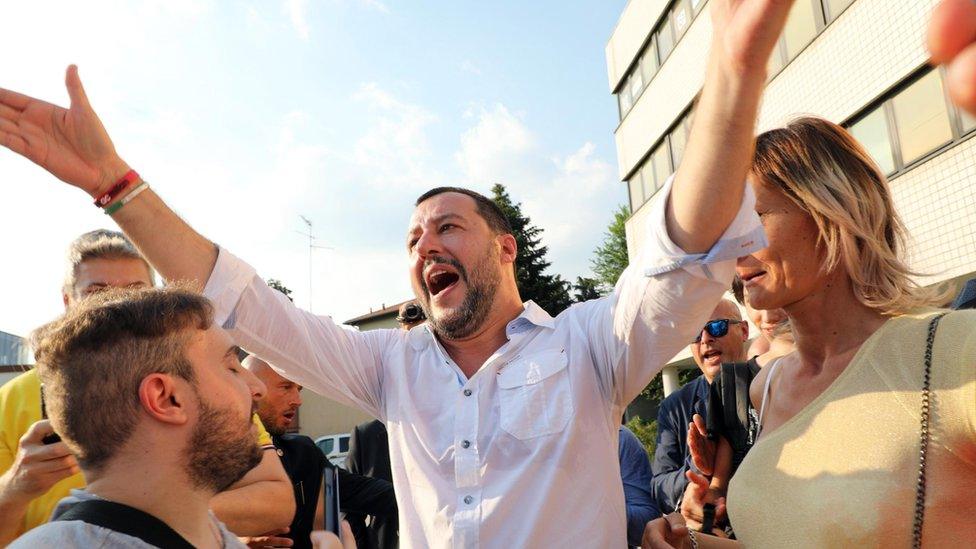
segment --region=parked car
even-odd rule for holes
[[[315,443],[318,447],[329,459],[333,464],[344,469],[349,450],[350,434],[342,434],[326,435],[315,439]]]

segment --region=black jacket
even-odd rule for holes
[[[312,548],[309,537],[313,524],[325,468],[334,466],[308,436],[287,434],[272,437],[283,465],[293,485],[296,499],[296,513],[287,536],[295,542],[294,548]],[[340,511],[347,513],[366,513],[378,516],[396,516],[397,510],[392,482],[365,477],[339,468],[339,485]]]
[[[687,438],[688,426],[696,412],[705,419],[708,399],[708,383],[704,376],[699,376],[664,399],[660,405],[658,412],[656,449],[652,462],[651,492],[660,511],[665,514],[675,510],[680,502],[688,482],[684,472],[692,468],[690,452],[687,447]]]
[[[346,464],[350,472],[386,481],[392,482],[388,435],[384,424],[377,420],[356,426],[351,434],[350,446]],[[379,516],[375,513],[347,513],[346,517],[352,528],[359,549],[396,549],[398,545],[398,516],[395,512],[386,516]],[[372,522],[367,527],[365,515],[372,515]]]

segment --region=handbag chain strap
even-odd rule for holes
[[[920,438],[919,457],[919,465],[916,486],[916,494],[913,525],[913,549],[920,549],[921,545],[925,506],[926,480],[926,461],[930,437],[929,424],[931,397],[930,384],[934,342],[937,328],[939,323],[946,313],[942,313],[932,318],[929,324],[924,361],[924,373],[921,400]]]

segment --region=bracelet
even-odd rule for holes
[[[149,188],[148,182],[143,181],[138,187],[118,201],[103,210],[106,215],[111,215],[116,212],[131,201],[137,196],[145,190]]]
[[[691,543],[692,548],[695,549],[699,549],[699,546],[696,537],[695,532],[689,528],[688,533],[689,539]]]
[[[114,200],[129,186],[140,179],[138,173],[133,170],[130,170],[114,185],[105,193],[96,199],[94,203],[95,207],[103,208]]]

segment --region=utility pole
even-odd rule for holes
[[[306,226],[308,232],[295,231],[308,238],[308,256],[309,278],[308,311],[313,313],[313,303],[312,299],[313,291],[313,249],[335,250],[333,247],[326,246],[322,246],[315,244],[315,237],[313,233],[313,222],[303,215],[298,215]]]

